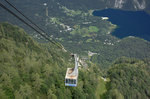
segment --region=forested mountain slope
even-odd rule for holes
[[[122,57],[122,56],[130,58],[136,58],[140,59],[149,58],[150,54],[149,52],[150,50],[150,44],[149,42],[139,38],[130,37],[126,37],[128,38],[125,38],[118,42],[115,42],[117,43],[113,45],[115,46],[110,46],[106,45],[102,47],[104,48],[99,48],[101,49],[99,53],[101,54],[94,55],[91,59],[91,61],[94,61],[92,62],[100,64],[102,63],[107,64],[106,66],[104,65],[101,66],[108,67],[109,67],[110,63],[114,62],[116,59]],[[96,51],[96,48],[95,49]]]
[[[113,66],[112,67],[108,72],[108,77],[109,75],[110,81],[109,90],[107,94],[106,94],[108,99],[149,99],[150,97],[150,60],[148,59],[142,60],[123,58],[121,58],[114,62]]]
[[[75,99],[79,98],[86,99],[92,99],[96,98],[94,93],[97,85],[97,77],[99,72],[96,66],[92,65],[88,65],[91,67],[88,67],[90,70],[80,68],[79,71],[80,73],[78,81],[78,87],[70,88],[72,87],[65,87],[64,82],[65,75],[67,67],[74,67],[74,60],[70,60],[71,58],[70,53],[66,52],[63,52],[63,50],[54,45],[50,43],[38,43],[34,41],[31,37],[24,32],[24,30],[16,26],[6,23],[1,23],[0,26],[0,95],[1,99],[56,99],[68,99],[72,98]],[[96,71],[98,72],[94,72],[94,70]]]

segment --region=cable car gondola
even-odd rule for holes
[[[78,58],[77,54],[74,54],[75,62],[75,68],[67,68],[65,79],[65,86],[69,86],[76,87],[77,86],[78,72],[78,68],[79,62],[78,64],[79,60],[79,56]]]

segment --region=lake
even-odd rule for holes
[[[117,25],[118,27],[118,29],[117,27],[113,33],[112,31],[112,35],[113,35],[119,38],[123,38],[129,36],[134,36],[142,38],[146,40],[150,41],[150,14],[149,16],[146,12],[142,11],[126,11],[115,9],[103,9],[105,10],[95,11],[94,10],[93,15],[96,16],[106,17],[110,18],[108,20],[112,22],[112,23]]]

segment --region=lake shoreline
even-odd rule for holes
[[[108,19],[107,20],[111,22],[111,23],[116,25],[120,28],[116,28],[111,34],[116,37],[121,39],[125,37],[132,36],[133,36],[145,39],[145,40],[150,41],[150,28],[147,26],[150,26],[150,15],[148,14],[144,11],[127,11],[119,9],[112,9],[108,8],[110,9],[98,10],[93,11],[93,15],[96,16],[98,16],[102,18],[104,17],[108,17]]]

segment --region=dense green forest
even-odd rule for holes
[[[61,49],[54,45],[50,43],[44,43],[42,44],[35,41],[28,35],[24,32],[24,30],[16,26],[12,26],[11,24],[5,23],[1,23],[0,26],[0,95],[1,99],[56,99],[71,99],[69,98],[78,99],[92,99],[96,98],[94,93],[98,82],[97,77],[99,76],[100,72],[98,68],[94,65],[90,63],[88,63],[89,67],[88,66],[89,70],[85,69],[81,67],[79,70],[80,73],[78,82],[78,86],[73,88],[69,87],[65,87],[64,82],[65,75],[67,67],[74,67],[74,60],[68,61],[72,58],[71,57],[69,52],[65,52]]]
[[[108,72],[108,75],[111,81],[109,87],[108,95],[109,99],[149,99],[150,97],[150,61],[149,59],[141,60],[133,59],[129,59],[124,57],[124,58],[119,59],[116,61],[114,63],[112,67]]]

